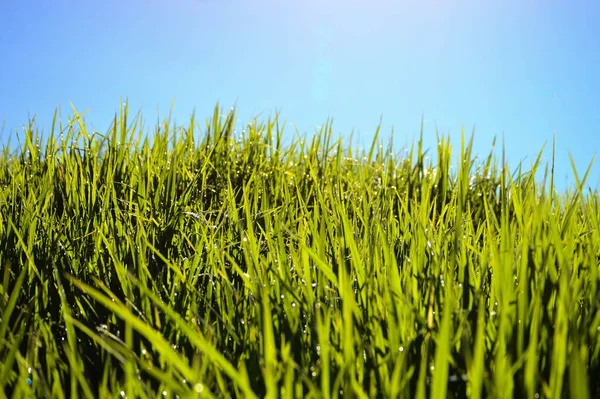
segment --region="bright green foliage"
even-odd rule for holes
[[[598,289],[600,249],[600,209],[598,192],[584,191],[586,175],[573,190],[558,194],[553,185],[553,168],[538,181],[541,153],[528,172],[511,172],[492,155],[478,165],[472,155],[472,141],[461,143],[458,167],[451,167],[452,148],[446,138],[439,139],[436,159],[428,159],[421,141],[402,157],[380,143],[378,129],[369,151],[359,151],[333,138],[331,121],[313,137],[283,145],[284,133],[277,119],[247,124],[242,135],[235,134],[235,113],[222,114],[218,106],[203,130],[193,117],[188,126],[175,127],[166,119],[147,137],[139,114],[132,122],[124,105],[107,135],[89,132],[77,111],[65,127],[55,119],[49,139],[42,140],[31,123],[16,154],[5,148],[0,158],[0,391],[14,397],[104,398],[109,397],[307,397],[311,398],[370,397],[426,398],[431,397],[598,397],[600,393],[600,295]]]

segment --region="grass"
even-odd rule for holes
[[[49,138],[42,139],[32,121],[15,153],[4,147],[0,164],[0,392],[13,397],[125,398],[190,397],[307,397],[312,398],[371,397],[427,398],[472,397],[586,398],[600,395],[600,295],[599,290],[600,218],[598,193],[583,189],[590,168],[573,189],[558,193],[553,185],[553,165],[541,165],[541,153],[529,171],[511,171],[491,154],[479,164],[472,154],[472,141],[461,141],[459,164],[451,168],[452,148],[447,138],[439,138],[436,160],[428,159],[420,139],[404,157],[380,143],[379,128],[369,151],[358,151],[333,138],[330,121],[311,139],[298,137],[284,147],[284,133],[277,118],[247,124],[242,135],[234,134],[235,112],[222,115],[218,106],[203,128],[192,118],[187,126],[173,126],[167,118],[146,138],[140,114],[131,120],[124,104],[107,135],[89,132],[77,110],[65,126],[55,118]]]

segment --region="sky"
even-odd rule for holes
[[[600,2],[577,0],[417,0],[100,0],[0,0],[0,113],[0,143],[17,143],[17,133],[33,114],[41,131],[48,135],[54,111],[59,107],[64,121],[71,114],[71,102],[79,112],[88,111],[84,119],[92,129],[105,133],[124,98],[133,112],[141,110],[148,129],[167,116],[172,104],[174,122],[186,124],[194,110],[202,120],[211,114],[217,102],[227,109],[235,105],[240,125],[280,113],[289,140],[298,132],[310,134],[332,117],[334,134],[346,138],[353,132],[356,146],[368,147],[381,120],[381,138],[387,142],[394,128],[394,143],[399,152],[417,139],[424,120],[424,145],[434,156],[437,134],[449,136],[457,153],[463,128],[468,138],[474,131],[474,152],[485,158],[490,152],[493,137],[505,141],[507,160],[513,169],[521,162],[527,170],[545,144],[543,162],[551,162],[553,140],[556,136],[556,184],[564,189],[573,183],[569,153],[573,156],[579,175],[583,175],[600,146]],[[600,159],[594,162],[588,183],[593,189],[600,184]]]

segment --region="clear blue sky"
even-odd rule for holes
[[[160,118],[166,116],[173,99],[176,122],[187,122],[194,108],[202,119],[211,113],[217,101],[228,108],[236,102],[241,124],[257,114],[270,115],[280,109],[282,118],[297,125],[301,132],[309,132],[333,116],[335,133],[349,134],[354,128],[356,139],[367,145],[383,115],[382,136],[387,139],[393,125],[398,149],[417,138],[422,114],[425,119],[425,145],[435,151],[435,129],[450,135],[455,148],[459,148],[461,125],[469,134],[475,126],[475,152],[488,155],[493,135],[505,136],[508,158],[512,166],[522,159],[526,168],[546,142],[545,160],[550,160],[553,133],[557,139],[557,183],[564,185],[571,170],[567,151],[572,152],[581,175],[600,146],[600,5],[597,1],[561,0],[456,1],[444,0],[114,0],[92,1],[56,0],[0,0],[0,122],[6,122],[0,139],[4,143],[33,113],[47,134],[53,112],[60,104],[64,118],[70,114],[69,101],[80,111],[89,110],[86,119],[97,131],[106,132],[122,97],[127,97],[134,112],[141,108],[148,128],[156,122],[158,106]],[[595,162],[589,183],[595,188],[600,179],[600,159]]]

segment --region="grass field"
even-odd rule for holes
[[[460,142],[460,160],[452,167],[453,149],[445,137],[427,158],[421,139],[407,152],[397,153],[376,134],[371,149],[359,152],[333,136],[330,122],[309,140],[287,132],[292,144],[282,145],[284,133],[277,119],[248,123],[242,134],[234,133],[235,112],[222,115],[218,106],[205,125],[191,119],[188,125],[174,127],[167,118],[145,137],[141,117],[130,118],[124,104],[107,135],[90,132],[76,111],[65,125],[56,120],[47,138],[41,138],[32,122],[16,151],[5,148],[0,158],[0,391],[12,397],[114,398],[213,397],[297,397],[324,398],[357,397],[442,398],[446,397],[583,398],[600,396],[600,207],[598,193],[585,188],[586,176],[575,175],[574,188],[559,193],[553,186],[553,165],[541,165],[541,153],[530,169],[511,169],[493,155],[477,160],[472,153],[472,140]]]

